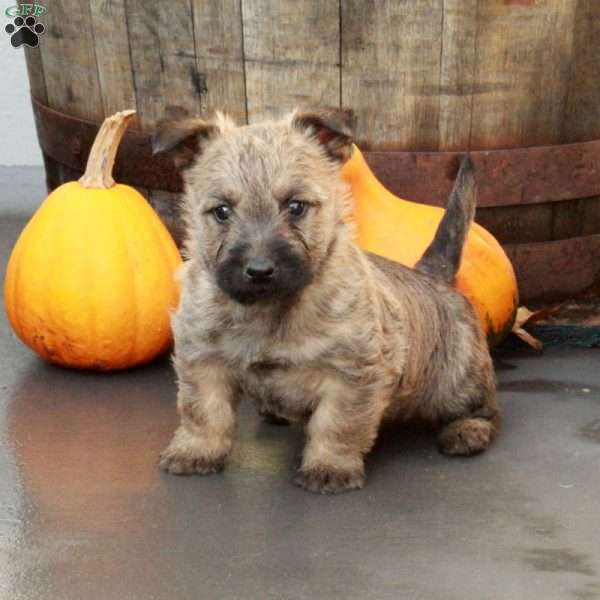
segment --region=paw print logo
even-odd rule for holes
[[[29,16],[25,19],[18,15],[14,20],[12,24],[7,24],[5,30],[7,34],[11,35],[11,43],[14,48],[18,48],[23,45],[26,45],[33,48],[37,47],[39,43],[39,36],[45,32],[45,27],[42,23],[38,23],[35,17]]]

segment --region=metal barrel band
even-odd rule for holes
[[[552,202],[600,195],[600,140],[548,146],[489,150],[478,150],[469,152],[476,166],[478,188],[478,206],[483,207],[497,207]],[[451,188],[458,163],[464,152],[374,150],[365,152],[366,159],[376,175],[386,187],[401,197],[424,203],[444,206]],[[40,145],[45,155],[74,170],[83,172],[89,151],[100,124],[68,115],[50,108],[37,100],[32,99]],[[178,192],[182,191],[182,181],[171,159],[165,155],[152,155],[150,136],[148,132],[131,129],[126,132],[120,147],[115,170],[116,178],[124,183],[156,189]]]

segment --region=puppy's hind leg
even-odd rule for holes
[[[231,451],[235,427],[235,411],[236,395],[232,377],[227,368],[216,362],[203,362],[191,364],[175,359],[175,365],[178,377],[178,409],[181,419],[180,424],[167,448],[161,453],[160,468],[174,474],[182,475],[195,473],[205,475],[218,472],[223,468],[225,459]]]
[[[485,451],[493,440],[500,428],[500,412],[493,391],[482,407],[450,421],[442,429],[438,437],[438,445],[440,452],[453,456],[471,456]]]

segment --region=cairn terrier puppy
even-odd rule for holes
[[[172,317],[175,344],[174,363],[178,378],[178,410],[182,421],[160,459],[161,468],[173,474],[211,474],[221,470],[234,442],[236,405],[242,396],[253,398],[262,416],[278,423],[305,423],[306,446],[293,482],[312,493],[337,493],[363,487],[365,480],[364,458],[372,447],[382,422],[415,419],[428,421],[439,429],[439,447],[445,454],[467,456],[486,450],[499,426],[494,371],[482,329],[469,302],[452,287],[475,206],[473,167],[468,157],[463,160],[447,209],[432,243],[413,270],[358,248],[350,216],[351,192],[340,176],[341,165],[352,155],[351,114],[339,111],[298,110],[282,120],[237,127],[220,113],[213,121],[189,119],[161,123],[153,138],[155,152],[185,148],[181,156],[192,165],[185,173],[186,261],[180,275],[183,286],[180,305]]]

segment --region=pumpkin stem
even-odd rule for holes
[[[93,143],[88,159],[84,175],[79,180],[80,185],[85,188],[107,189],[115,185],[112,173],[118,148],[129,121],[135,114],[136,110],[126,110],[117,113],[105,119]]]

